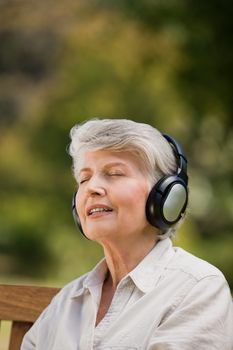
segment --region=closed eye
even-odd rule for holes
[[[82,184],[88,181],[88,178],[80,180],[79,184],[81,185]]]
[[[113,172],[111,173],[107,174],[110,176],[122,176],[125,174],[118,172]]]

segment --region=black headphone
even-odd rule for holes
[[[173,149],[178,162],[178,166],[175,174],[162,177],[153,187],[150,192],[146,204],[146,216],[149,223],[164,232],[180,220],[184,213],[188,202],[188,187],[187,164],[187,159],[180,145],[171,137],[163,133],[164,137],[169,143]],[[76,208],[76,196],[77,192],[75,192],[72,199],[72,213],[76,224],[82,234],[86,237],[83,231],[79,217]]]
[[[183,215],[187,206],[188,200],[188,187],[187,164],[187,160],[181,147],[173,138],[165,134],[163,135],[169,143],[173,149],[178,162],[177,170],[175,174],[162,177],[154,186],[150,192],[146,204],[146,217],[150,224],[160,229],[164,232],[178,222]]]

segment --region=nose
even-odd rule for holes
[[[103,182],[98,176],[92,176],[88,181],[86,189],[88,195],[95,196],[104,196],[106,193],[106,189]]]

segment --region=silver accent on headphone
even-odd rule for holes
[[[187,195],[185,187],[181,184],[177,183],[172,186],[172,187],[167,196],[164,202],[163,209],[163,215],[166,220],[170,222],[175,222],[180,216],[186,202]]]

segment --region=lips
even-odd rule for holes
[[[96,204],[94,205],[93,205],[87,208],[86,212],[87,216],[90,216],[101,213],[109,212],[113,211],[111,210],[113,209],[108,206],[100,204]]]

